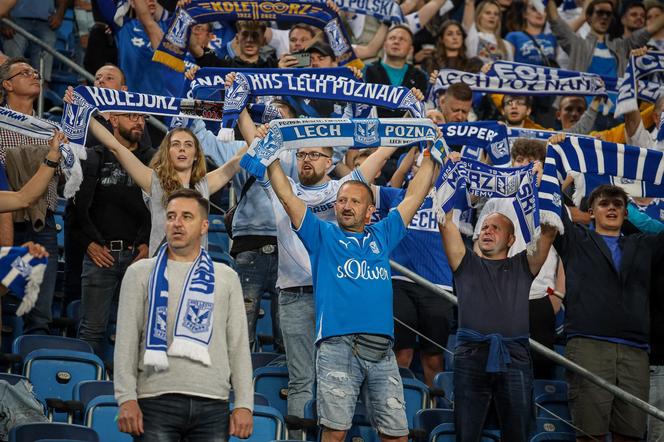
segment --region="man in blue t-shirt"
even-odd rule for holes
[[[406,442],[408,433],[402,385],[394,354],[391,349],[393,334],[392,303],[392,289],[389,255],[406,233],[406,228],[430,189],[434,168],[431,160],[427,155],[403,200],[384,220],[370,226],[366,226],[375,208],[372,189],[362,181],[348,180],[339,189],[334,207],[338,225],[320,220],[293,191],[291,185],[277,160],[268,167],[268,174],[273,188],[310,256],[316,311],[316,345],[317,404],[319,424],[324,428],[323,440],[344,440],[346,431],[351,427],[355,407],[362,387],[372,424],[383,438]]]

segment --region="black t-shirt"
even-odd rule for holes
[[[529,335],[529,292],[534,277],[530,271],[525,251],[504,260],[491,260],[480,257],[468,248],[464,257],[454,274],[456,292],[458,300],[459,327],[473,330],[483,334],[499,333],[506,337]]]

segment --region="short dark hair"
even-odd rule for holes
[[[210,204],[208,200],[202,196],[199,192],[193,189],[181,188],[171,193],[167,198],[167,205],[173,200],[181,198],[192,199],[196,201],[202,210],[205,219],[208,217],[209,213]]]
[[[10,72],[11,68],[14,64],[23,63],[30,64],[29,60],[23,57],[10,57],[3,62],[0,66],[0,103],[5,101],[6,97],[6,92],[2,83],[10,77]]]
[[[588,205],[591,209],[594,202],[602,197],[607,198],[615,198],[617,197],[623,200],[625,207],[627,207],[628,201],[628,196],[624,189],[618,186],[606,184],[602,184],[594,189],[591,193],[588,198]]]
[[[588,6],[586,12],[586,19],[587,19],[593,15],[595,7],[600,4],[602,4],[606,3],[611,5],[612,11],[613,12],[615,11],[615,7],[612,1],[610,0],[592,0]]]
[[[547,143],[543,140],[528,138],[517,138],[514,143],[511,149],[511,158],[515,159],[519,156],[533,158],[541,162],[544,162],[546,157],[546,149]]]
[[[356,185],[361,187],[365,189],[369,196],[369,200],[371,205],[375,205],[374,193],[370,185],[362,181],[356,180],[347,180],[339,187],[337,195],[345,186],[350,185]]]
[[[646,9],[645,6],[641,1],[635,0],[637,1],[632,1],[624,2],[623,5],[620,16],[623,17],[630,9],[635,8],[640,8],[644,10],[645,13]]]
[[[501,102],[501,106],[503,109],[506,105],[506,102],[510,99],[518,98],[522,98],[525,100],[527,108],[532,108],[533,100],[532,96],[524,95],[504,95]]]
[[[400,29],[406,31],[409,35],[411,39],[411,44],[415,43],[414,42],[414,35],[412,31],[407,25],[401,24],[397,24],[390,27],[390,28],[386,34],[386,39],[389,34],[398,29]]]
[[[459,82],[460,83],[454,83],[449,86],[445,92],[445,97],[450,97],[460,101],[471,101],[473,93],[471,88],[467,84]]]
[[[317,32],[310,26],[304,23],[297,23],[292,26],[288,32],[288,36],[290,37],[290,36],[294,30],[299,29],[309,32],[312,36],[313,39],[316,36]]]

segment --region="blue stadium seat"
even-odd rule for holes
[[[564,381],[566,377],[565,374],[565,369],[560,365],[556,364],[554,370],[554,372],[553,379],[558,380]],[[554,350],[559,354],[563,356],[565,356],[565,346],[563,345],[554,345]]]
[[[573,433],[553,432],[546,432],[537,434],[530,439],[530,442],[540,442],[544,441],[557,442],[575,442],[576,438]]]
[[[38,399],[44,403],[49,399],[58,399],[62,401],[72,400],[74,387],[81,381],[90,380],[102,380],[105,374],[103,362],[93,353],[58,349],[41,349],[30,352],[24,359],[23,373],[34,386],[34,392]],[[59,412],[52,415],[52,420],[63,422],[71,417],[67,413]]]
[[[30,423],[16,426],[9,431],[9,442],[30,442],[44,440],[78,441],[81,442],[100,442],[98,434],[93,430],[83,426],[59,423]]]
[[[25,376],[14,374],[4,373],[0,373],[0,380],[8,382],[10,385],[14,385],[18,383],[19,381],[24,380],[28,380]]]
[[[79,339],[58,336],[36,335],[21,335],[14,340],[12,347],[12,352],[20,356],[24,359],[31,351],[42,349],[56,349],[69,350],[87,353],[93,353],[91,346],[86,342]],[[14,368],[18,371],[22,370],[22,365]]]
[[[119,409],[118,405],[113,395],[101,395],[95,397],[88,402],[85,411],[85,425],[94,430],[100,435],[100,442],[131,442],[133,438],[129,434],[120,432],[116,419]]]
[[[253,352],[251,355],[252,366],[254,370],[261,367],[267,366],[276,359],[281,357],[282,355],[278,353],[272,352]]]
[[[82,402],[85,407],[93,399],[98,396],[109,395],[114,395],[114,387],[112,381],[104,380],[87,380],[80,382],[74,386],[73,395],[73,399]]]
[[[254,405],[267,406],[271,406],[271,405],[268,400],[265,396],[259,393],[254,393]],[[232,403],[234,402],[234,390],[230,390],[229,398],[229,402]]]
[[[357,402],[352,422],[352,426],[346,435],[346,442],[381,442],[378,434],[373,428],[367,414],[365,406],[362,402]],[[310,400],[305,404],[304,417],[306,419],[317,421],[317,409],[315,400]],[[319,426],[314,429],[306,431],[307,440],[320,441],[320,435]]]
[[[574,430],[569,424],[558,419],[553,418],[541,417],[536,418],[536,423],[535,430],[532,434],[537,434],[547,432],[565,433],[569,433],[574,434]]]
[[[429,442],[456,442],[456,433],[454,424],[444,423],[434,428],[431,433],[429,438]],[[500,442],[500,437],[498,432],[485,430],[482,434],[481,442]]]
[[[263,442],[274,439],[278,440],[283,437],[284,427],[284,421],[283,416],[276,408],[265,406],[255,405],[253,415],[253,432],[250,438],[246,439],[239,439],[235,437],[230,437],[229,442]]]
[[[402,378],[404,398],[406,407],[406,414],[408,421],[408,427],[412,429],[415,416],[418,411],[429,407],[429,389],[424,383],[416,379]]]
[[[433,381],[433,389],[437,391],[437,394],[435,400],[435,404],[436,408],[453,408],[454,394],[454,373],[451,371],[444,371],[436,374]]]
[[[287,415],[288,371],[286,367],[275,367],[267,366],[255,369],[253,382],[254,386],[254,391],[261,394],[266,397],[272,407],[276,408],[282,415]]]
[[[568,420],[572,418],[569,410],[567,394],[566,393],[545,393],[540,395],[535,398],[535,403],[539,405],[537,408],[537,417],[553,418],[558,417]]]
[[[430,408],[432,409],[424,409],[417,412],[415,416],[413,425],[414,429],[420,430],[428,435],[432,432],[434,428],[441,424],[445,423],[454,424],[455,420],[454,410],[450,409]]]
[[[568,387],[567,383],[565,381],[555,380],[546,380],[536,379],[533,383],[533,397],[536,398],[544,394],[552,394],[559,393],[563,395],[567,395]]]
[[[415,379],[417,378],[414,372],[409,368],[403,367],[399,367],[399,372],[403,380],[407,378],[410,379]]]

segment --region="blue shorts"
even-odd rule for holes
[[[396,437],[408,435],[408,424],[406,416],[402,382],[394,354],[391,350],[380,362],[369,362],[353,354],[353,334],[323,339],[318,346],[316,357],[317,397],[318,424],[333,430],[344,431],[350,429],[357,401],[360,396],[366,407],[368,416],[374,428],[382,435]]]

